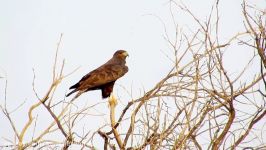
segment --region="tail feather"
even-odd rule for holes
[[[69,89],[74,89],[79,87],[79,82],[75,84],[70,87]]]
[[[76,92],[77,90],[76,89],[72,91],[65,96],[67,97]]]

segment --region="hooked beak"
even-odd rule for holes
[[[128,56],[129,58],[129,54],[125,51],[124,53],[123,51],[123,54],[126,58]]]

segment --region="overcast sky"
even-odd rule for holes
[[[0,0],[0,76],[5,78],[0,80],[0,96],[1,104],[3,104],[3,98],[5,79],[8,81],[8,94],[7,92],[8,106],[12,110],[25,101],[27,105],[37,101],[36,100],[32,91],[33,69],[35,70],[36,76],[36,84],[37,90],[40,95],[44,95],[50,85],[52,77],[51,73],[56,46],[61,33],[63,33],[62,43],[59,52],[59,62],[65,59],[65,73],[68,73],[79,67],[77,71],[69,77],[65,79],[59,88],[58,97],[63,97],[70,86],[79,80],[82,76],[111,58],[114,52],[119,49],[123,49],[127,50],[130,56],[127,60],[129,68],[129,73],[119,80],[115,88],[115,92],[119,94],[125,93],[121,86],[132,92],[134,98],[140,97],[144,89],[148,90],[168,72],[172,67],[171,61],[165,56],[173,54],[163,37],[164,33],[163,25],[161,21],[165,23],[170,32],[174,31],[170,13],[168,0],[98,0],[96,1],[90,0]],[[223,21],[222,38],[227,39],[232,35],[236,33],[244,30],[241,14],[241,0],[222,0],[220,7],[221,21]],[[200,19],[206,19],[210,11],[213,1],[209,0],[202,1],[196,0],[186,0],[185,3]],[[182,27],[193,27],[191,20],[187,15],[177,11],[175,14],[177,23]],[[90,99],[102,101],[100,92],[96,91],[84,94],[84,99]],[[9,134],[10,130],[3,131],[3,129],[10,126],[5,119],[4,124],[0,123],[0,128],[1,138]],[[262,0],[255,0],[259,7],[266,7]],[[27,113],[16,113],[14,117],[26,117]],[[245,55],[237,61],[246,61]],[[242,50],[234,50],[231,54],[240,52]],[[25,111],[20,108],[19,112]],[[18,119],[17,124],[21,125]],[[4,118],[1,113],[0,118]]]

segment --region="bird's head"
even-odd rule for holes
[[[125,60],[127,56],[129,56],[127,52],[128,51],[122,50],[118,50],[114,53],[113,57],[114,57]]]

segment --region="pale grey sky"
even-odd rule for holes
[[[170,32],[174,31],[170,13],[168,0],[114,0],[110,1],[98,0],[98,1],[86,0],[0,0],[0,75],[8,80],[8,91],[7,96],[9,108],[12,110],[25,101],[25,108],[19,109],[17,113],[12,116],[15,118],[27,118],[25,111],[30,104],[36,102],[32,89],[33,74],[32,69],[34,68],[36,75],[36,87],[40,95],[44,95],[50,84],[52,75],[51,72],[56,45],[62,32],[63,37],[59,53],[59,60],[66,59],[65,72],[68,73],[80,66],[81,68],[65,80],[59,88],[58,97],[62,98],[70,86],[76,82],[85,74],[108,60],[117,49],[123,49],[127,50],[130,56],[127,61],[129,68],[129,73],[120,79],[115,87],[115,92],[129,100],[129,97],[119,85],[126,87],[129,91],[132,89],[134,98],[140,97],[144,89],[148,90],[171,69],[172,65],[164,53],[171,55],[171,51],[163,37],[164,33],[163,25],[157,17],[161,18],[166,25]],[[224,40],[229,38],[236,33],[244,30],[241,13],[241,0],[223,0],[220,5],[222,26],[221,33]],[[188,0],[184,2],[196,15],[202,19],[206,19],[210,11],[213,0],[200,1],[196,0]],[[182,12],[175,11],[176,21],[182,28],[193,27],[192,19]],[[88,103],[93,104],[93,101],[101,101],[101,97],[100,92],[90,92],[85,94],[82,98],[87,100],[94,99]],[[238,58],[239,63],[246,61],[248,56],[253,52],[241,53],[242,50],[237,49],[229,54],[227,59],[240,53],[244,56]],[[9,134],[11,130],[4,130],[7,126],[10,127],[5,118],[0,125],[0,129],[1,137],[13,137]],[[0,79],[0,102],[3,103],[4,79]],[[233,70],[241,69],[231,60],[228,65]],[[262,0],[255,0],[260,7],[266,7]],[[17,124],[21,127],[25,121],[25,120],[16,120]],[[47,116],[39,116],[40,122],[42,117],[52,118]],[[0,118],[4,118],[1,113]]]

